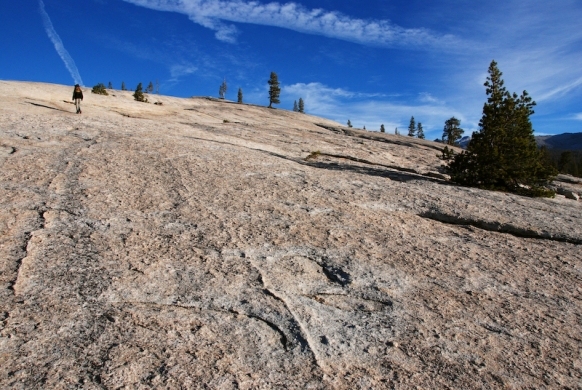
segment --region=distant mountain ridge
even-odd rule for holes
[[[555,135],[539,136],[535,136],[536,142],[539,148],[540,147],[544,146],[549,149],[569,150],[574,151],[578,150],[582,150],[582,132],[580,133],[566,133]],[[466,149],[471,139],[471,136],[464,136],[459,142],[461,148]]]
[[[549,149],[573,150],[582,150],[582,133],[564,133],[562,134],[546,136],[536,136],[536,141],[539,147],[544,146]]]
[[[467,147],[470,141],[471,141],[471,137],[469,136],[463,136],[459,141],[459,146],[464,149],[467,149]]]

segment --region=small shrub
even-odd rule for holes
[[[230,121],[226,119],[225,120],[224,118],[223,123],[230,123]]]
[[[105,85],[103,83],[99,83],[92,88],[92,93],[103,95],[108,95]]]
[[[147,98],[144,97],[143,91],[143,87],[141,82],[140,82],[137,87],[134,94],[133,93],[134,99],[137,101],[144,102],[148,103]]]
[[[315,159],[321,155],[321,153],[318,149],[318,151],[311,152],[305,159],[306,161],[310,160]]]

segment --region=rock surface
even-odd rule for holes
[[[296,389],[473,388],[580,388],[582,381],[582,222],[582,203],[558,196],[554,199],[536,199],[451,185],[440,172],[439,145],[428,141],[345,128],[334,122],[304,114],[202,98],[183,99],[153,95],[159,105],[134,102],[130,92],[114,91],[113,96],[85,95],[82,116],[69,103],[72,87],[0,81],[0,387],[14,389],[57,388],[110,389],[128,388]]]

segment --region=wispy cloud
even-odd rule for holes
[[[439,103],[439,100],[431,95],[431,94],[427,92],[423,92],[421,93],[420,94],[420,101],[426,103]]]
[[[78,84],[83,85],[82,79],[75,63],[73,59],[65,48],[61,39],[55,30],[51,20],[47,12],[46,13],[44,2],[41,0],[39,0],[39,5],[40,11],[47,34],[53,43],[56,50],[59,55],[70,73],[75,83]]]
[[[542,101],[563,96],[569,92],[582,85],[582,77],[578,78],[578,79],[568,83],[564,85],[562,85],[547,92],[538,98],[538,101]]]
[[[575,120],[581,120],[582,122],[582,113],[577,113],[579,114],[575,114],[574,117]]]
[[[198,69],[198,68],[190,64],[175,64],[170,67],[170,72],[172,79],[177,79],[181,77],[182,76],[191,74],[195,73]]]
[[[291,2],[284,4],[273,2],[266,4],[262,4],[257,1],[227,0],[123,0],[130,3],[155,10],[177,12],[187,15],[191,20],[203,26],[216,31],[216,38],[226,42],[235,42],[238,31],[235,25],[223,23],[228,22],[246,23],[279,27],[304,33],[320,35],[347,41],[379,46],[436,47],[440,48],[458,46],[460,40],[450,35],[441,35],[422,28],[404,28],[396,25],[386,20],[368,20],[353,18],[338,12],[319,9],[308,9],[299,4]]]

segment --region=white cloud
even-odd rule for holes
[[[236,26],[223,23],[223,21],[264,25],[285,28],[300,32],[325,36],[358,43],[383,46],[426,46],[442,48],[459,44],[458,40],[450,35],[440,35],[423,28],[410,29],[397,26],[386,20],[366,20],[354,18],[334,11],[325,11],[321,9],[310,10],[297,3],[290,3],[282,4],[274,2],[262,4],[257,1],[229,0],[123,0],[130,3],[155,10],[177,12],[187,15],[192,21],[215,31],[217,39],[228,42],[234,42],[237,34]]]
[[[340,88],[332,88],[320,83],[315,82],[306,84],[300,83],[283,87],[281,97],[290,101],[296,100],[300,97],[304,99],[306,112],[331,119],[343,124],[350,120],[354,127],[361,128],[365,125],[367,130],[379,131],[380,124],[384,124],[387,132],[393,133],[396,126],[402,134],[409,124],[410,116],[414,116],[417,122],[423,122],[425,133],[429,139],[441,136],[443,122],[453,116],[465,121],[465,116],[460,112],[444,104],[440,100],[429,95],[432,101],[426,101],[419,104],[417,99],[413,98],[408,102],[402,97],[397,101],[391,101],[389,96],[385,95],[354,92]],[[468,134],[475,129],[476,123],[463,126]]]
[[[575,114],[574,117],[575,120],[581,120],[582,122],[582,113],[577,113],[579,114]]]
[[[438,103],[439,101],[439,100],[432,96],[430,93],[426,92],[423,92],[419,94],[420,96],[420,101],[426,103]]]
[[[63,43],[60,37],[57,33],[47,12],[46,13],[44,2],[41,0],[39,0],[39,6],[40,12],[42,16],[46,32],[48,36],[52,42],[57,52],[61,58],[69,72],[75,83],[83,86],[83,82],[77,67],[73,59],[65,48]]]
[[[172,80],[173,79],[177,79],[183,76],[195,73],[198,69],[198,68],[190,64],[175,64],[170,67],[170,72]]]

